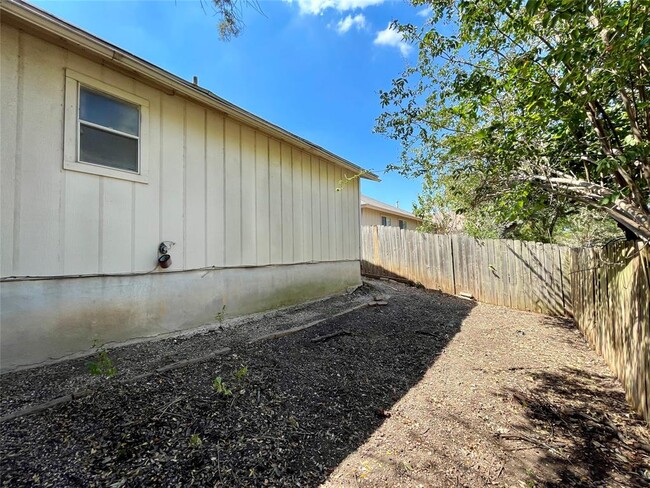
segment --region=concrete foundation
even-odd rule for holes
[[[282,307],[343,292],[348,287],[360,284],[359,261],[339,261],[263,267],[217,269],[124,276],[69,278],[23,281],[7,281],[0,284],[0,368],[4,371],[89,350],[96,344],[125,341],[136,338],[189,329],[216,321],[223,317],[233,317]]]

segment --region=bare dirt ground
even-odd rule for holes
[[[107,379],[88,374],[86,360],[75,360],[1,376],[0,417],[80,388],[91,388],[95,393],[35,414],[0,423],[0,481],[3,486],[346,486],[559,486],[650,486],[650,437],[647,425],[629,409],[619,384],[573,326],[562,320],[477,303],[392,282],[371,280],[354,294],[230,323],[206,333],[127,346],[107,352],[119,374]],[[249,345],[249,340],[267,333],[302,325],[366,302],[379,295],[389,295],[388,305],[362,308],[294,334]],[[130,379],[174,361],[204,354],[228,346],[232,352],[190,366],[141,379]],[[212,385],[218,375],[231,394],[218,393]],[[317,342],[312,341],[342,331],[348,333]]]

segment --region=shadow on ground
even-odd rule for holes
[[[254,485],[317,486],[349,454],[357,449],[384,422],[392,405],[419,381],[457,332],[475,303],[394,283],[381,282],[370,293],[389,294],[388,305],[361,309],[304,332],[271,341],[233,348],[233,354],[145,380],[119,385],[108,381],[97,393],[38,415],[16,419],[0,425],[2,485],[113,486],[239,486]],[[343,330],[349,333],[321,341],[312,340]],[[214,390],[214,379],[221,377],[222,394]]]
[[[644,462],[650,452],[644,421],[632,413],[618,382],[612,376],[603,376],[583,368],[565,367],[558,371],[552,372],[541,370],[531,373],[534,386],[525,390],[507,390],[505,395],[522,405],[525,421],[518,425],[513,425],[515,434],[503,436],[521,447],[512,449],[537,448],[540,455],[537,465],[539,471],[530,473],[530,486],[562,487],[571,486],[649,486],[650,467]],[[554,321],[552,325],[564,328],[568,325]]]

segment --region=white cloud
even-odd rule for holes
[[[383,3],[387,0],[284,0],[285,2],[292,3],[296,2],[299,6],[301,13],[317,15],[330,8],[343,12],[346,11],[365,8],[369,6],[378,5]]]
[[[343,34],[349,31],[352,27],[356,27],[358,31],[366,27],[366,17],[362,14],[358,14],[354,16],[349,15],[339,21],[336,26],[336,29],[339,34]]]
[[[417,12],[417,15],[421,17],[428,18],[430,17],[433,12],[433,10],[431,6],[429,6]]]
[[[412,48],[404,39],[402,33],[392,28],[390,23],[387,28],[378,32],[373,42],[376,45],[383,45],[398,48],[403,56],[407,56],[410,52]]]

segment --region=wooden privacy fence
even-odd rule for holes
[[[564,316],[571,314],[571,289],[568,273],[570,262],[570,249],[556,245],[510,240],[481,240],[459,235],[436,235],[385,226],[363,226],[362,231],[362,272],[367,275],[402,278],[421,283],[424,287],[454,294],[468,293],[479,301],[509,307],[515,309]]]
[[[623,384],[629,402],[650,422],[650,250],[639,243],[615,243],[602,248],[573,250],[571,280],[574,300],[573,309],[577,325],[593,347],[605,360]]]
[[[467,293],[482,302],[506,306],[515,309],[572,317],[593,348],[602,356],[623,384],[629,402],[650,423],[650,250],[641,243],[613,243],[603,248],[573,249],[555,245],[509,240],[480,240],[460,235],[435,235],[383,226],[362,227],[362,272],[367,275],[401,278],[420,283],[428,288],[454,294]]]

